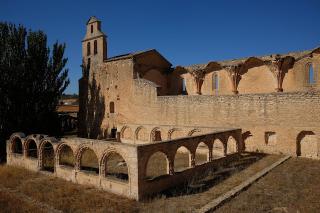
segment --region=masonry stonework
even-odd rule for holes
[[[251,57],[227,61],[211,61],[205,64],[173,67],[162,55],[155,50],[149,50],[107,58],[106,48],[98,45],[98,56],[87,54],[87,43],[97,39],[95,31],[92,35],[87,33],[83,43],[84,75],[80,81],[80,99],[85,100],[80,102],[80,122],[79,135],[83,137],[100,138],[114,138],[118,134],[122,142],[134,144],[147,143],[185,136],[193,129],[203,133],[224,128],[242,128],[247,151],[258,151],[270,153],[281,153],[319,158],[320,154],[320,106],[320,49],[284,54],[274,54],[258,57]],[[88,20],[87,29],[91,27],[92,23],[101,23],[95,17]],[[99,27],[98,34],[104,35]],[[103,58],[99,55],[102,51]],[[106,36],[99,38],[104,40]]]
[[[82,77],[79,81],[79,96],[78,137],[56,138],[37,134],[26,136],[22,133],[14,133],[7,142],[7,160],[9,165],[15,165],[63,178],[76,183],[90,185],[137,200],[178,185],[193,178],[195,174],[225,163],[238,157],[243,151],[283,154],[320,159],[320,48],[306,51],[246,58],[226,61],[211,61],[205,64],[175,67],[155,49],[111,57],[107,57],[107,37],[101,30],[101,22],[92,16],[87,23],[87,30],[82,45]],[[155,177],[148,173],[149,164],[158,153],[160,157],[155,160],[161,162],[166,166],[161,174]],[[176,156],[180,153],[186,154],[186,162],[181,168],[177,168]],[[156,169],[160,170],[160,164],[156,164]],[[205,157],[199,158],[199,153]]]

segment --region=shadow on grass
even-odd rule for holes
[[[204,172],[200,174],[195,174],[191,179],[187,180],[182,184],[178,186],[168,189],[150,197],[150,199],[158,197],[173,197],[187,195],[195,194],[204,192],[208,190],[214,186],[222,182],[231,176],[245,169],[256,162],[268,155],[261,153],[249,153],[245,152],[247,153],[243,153],[233,160],[222,165],[214,166],[208,169]]]

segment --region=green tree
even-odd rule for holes
[[[41,31],[27,31],[25,27],[0,22],[0,133],[1,153],[4,154],[5,141],[12,132],[21,131],[27,133],[35,133],[58,134],[60,129],[56,107],[61,96],[69,83],[68,75],[68,71],[65,67],[68,59],[64,57],[65,44],[55,43],[51,51],[47,44],[47,37],[45,33]]]

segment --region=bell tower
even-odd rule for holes
[[[103,62],[107,57],[107,46],[106,37],[107,37],[101,30],[101,21],[99,21],[96,17],[92,16],[88,21],[86,25],[86,34],[83,40],[82,41],[82,56],[83,62],[86,67],[91,67],[92,64],[99,64]]]

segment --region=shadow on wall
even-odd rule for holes
[[[104,118],[105,110],[105,99],[103,95],[101,95],[101,89],[98,85],[94,75],[93,75],[91,83],[88,83],[86,87],[85,84],[81,85],[84,87],[82,96],[83,100],[82,104],[81,109],[82,116],[80,125],[83,125],[79,128],[83,131],[78,133],[80,136],[95,139],[103,137],[103,133],[101,129],[101,125]]]

